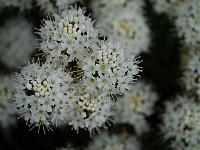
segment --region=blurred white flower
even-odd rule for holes
[[[189,51],[188,61],[186,66],[186,70],[184,71],[184,75],[182,80],[185,84],[187,90],[190,92],[192,91],[192,93],[195,92],[199,97],[200,95],[200,52],[198,46],[195,48],[190,48]]]
[[[0,53],[1,53],[0,57],[0,61],[1,61],[7,66],[10,68],[16,68],[20,66],[25,64],[31,57],[32,52],[33,54],[34,48],[34,43],[35,38],[32,31],[32,24],[31,24],[24,19],[20,17],[17,17],[19,18],[9,20],[5,23],[4,27],[0,28],[0,33],[1,31],[0,38]]]
[[[153,4],[153,6],[156,12],[159,13],[164,13],[170,16],[171,17],[175,16],[176,12],[176,7],[177,7],[186,1],[187,0],[151,0]]]
[[[125,55],[125,49],[122,48],[119,43],[115,43],[110,41],[104,41],[97,44],[96,48],[93,52],[90,57],[85,60],[83,67],[84,74],[83,77],[83,81],[88,89],[98,89],[101,91],[106,95],[118,94],[122,94],[130,88],[130,82],[131,84],[140,71],[138,64],[139,63],[136,59],[132,58],[129,57]],[[96,84],[95,88],[93,88],[93,84]],[[92,81],[94,82],[89,82]]]
[[[94,28],[92,19],[84,15],[85,10],[75,7],[70,7],[70,9],[63,11],[59,14],[55,14],[48,20],[44,20],[43,24],[37,33],[41,36],[40,43],[40,50],[47,55],[46,61],[44,65],[32,64],[25,67],[22,70],[16,77],[16,83],[14,84],[15,100],[22,115],[24,115],[26,121],[34,126],[39,126],[43,125],[48,128],[51,123],[60,124],[60,120],[64,120],[74,129],[78,131],[80,127],[87,130],[91,133],[96,129],[104,127],[106,122],[109,121],[112,114],[111,107],[114,103],[113,98],[117,94],[122,94],[129,89],[131,83],[135,80],[140,70],[138,66],[139,61],[132,56],[126,55],[123,47],[111,40],[104,40],[98,36],[98,30]]]
[[[117,123],[127,123],[134,126],[136,133],[138,133],[140,135],[144,132],[148,130],[148,127],[145,116],[146,117],[151,115],[153,111],[153,107],[158,98],[158,96],[151,86],[151,84],[147,84],[147,83],[143,81],[139,81],[131,88],[133,89],[125,93],[125,95],[119,100],[119,104],[116,104],[116,112],[113,114],[115,114],[114,119]]]
[[[162,128],[161,128],[164,135],[165,139],[170,139],[172,147],[177,150],[198,150],[200,149],[200,145],[199,143],[200,139],[199,135],[200,131],[200,119],[199,121],[200,114],[199,103],[199,99],[191,98],[184,96],[178,96],[175,102],[171,102],[167,103],[166,107],[166,111],[164,115],[163,116],[163,123]]]
[[[132,0],[134,1],[127,2],[123,5],[117,5],[119,6],[111,5],[107,5],[103,7],[99,6],[99,8],[94,8],[94,11],[96,11],[97,26],[101,29],[103,33],[107,33],[109,36],[123,44],[127,52],[125,52],[133,55],[137,55],[141,53],[141,52],[145,52],[149,50],[148,49],[150,42],[150,33],[149,28],[145,19],[146,19],[143,13],[142,1]]]
[[[69,125],[72,125],[74,129],[78,131],[80,128],[87,129],[91,135],[95,128],[96,129],[98,130],[98,128],[105,127],[105,123],[110,120],[110,116],[112,115],[111,108],[112,104],[108,97],[99,93],[95,92],[94,91],[89,93],[85,88],[86,87],[80,88],[77,87],[75,96],[78,97],[78,102],[77,100],[73,106],[72,104],[70,109],[71,111],[69,114],[72,119],[73,120],[69,122]]]
[[[183,38],[184,45],[188,46],[189,47],[193,46],[199,43],[200,43],[200,5],[200,1],[198,0],[186,0],[180,4],[176,9],[176,15],[175,24],[177,29],[178,35],[182,38]]]
[[[17,113],[15,106],[11,101],[12,95],[11,89],[10,86],[10,81],[12,78],[12,76],[0,76],[0,115],[1,113],[0,118],[0,125],[4,128],[6,128],[15,123],[16,119],[16,116],[15,116]]]
[[[96,137],[94,137],[93,142],[85,149],[90,150],[140,150],[141,148],[140,144],[134,136],[122,135],[110,135],[107,133],[102,133]]]
[[[93,22],[92,19],[84,15],[85,12],[86,11],[80,8],[74,8],[72,7],[68,10],[62,11],[61,14],[55,14],[53,15],[51,20],[44,20],[43,26],[40,28],[38,33],[41,37],[41,41],[40,45],[43,52],[47,53],[52,57],[49,59],[55,58],[59,58],[64,57],[63,59],[68,62],[77,59],[81,61],[86,54],[88,50],[86,49],[91,46],[91,41],[95,39],[96,39],[97,33],[93,26]]]

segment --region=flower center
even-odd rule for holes
[[[113,23],[114,30],[116,31],[121,35],[125,37],[133,37],[133,36],[135,32],[135,28],[133,22],[126,20],[127,19],[124,19],[116,21]]]
[[[49,91],[51,90],[47,81],[48,80],[44,80],[42,81],[41,79],[37,79],[33,81],[29,81],[31,82],[26,84],[26,89],[33,92],[33,94],[37,97],[42,97],[47,96],[49,95]]]
[[[89,111],[94,112],[96,107],[96,101],[95,100],[91,100],[93,99],[88,95],[90,94],[83,94],[85,95],[81,97],[78,103],[80,107],[87,111]],[[99,98],[96,99],[99,100],[100,100],[100,96]]]
[[[64,29],[63,27],[65,33],[72,35],[80,35],[83,31],[85,29],[85,25],[84,24],[80,24],[79,22],[79,18],[77,17],[71,16],[68,18],[66,18],[62,20],[63,25]]]
[[[135,95],[131,94],[127,96],[127,100],[129,101],[128,104],[131,109],[135,111],[140,111],[140,107],[141,107],[145,99],[144,94],[143,95],[140,91],[139,93],[133,94]]]

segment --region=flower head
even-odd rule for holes
[[[20,73],[16,75],[16,81],[13,87],[14,94],[14,99],[20,112],[24,118],[30,125],[37,126],[45,126],[47,127],[51,124],[56,124],[58,120],[65,121],[65,118],[67,118],[67,114],[69,102],[69,97],[73,98],[73,89],[68,85],[72,82],[72,78],[67,73],[61,72],[60,68],[54,70],[49,64],[45,64],[41,66],[38,64],[30,64],[22,69]]]
[[[84,15],[85,12],[86,11],[80,8],[74,8],[72,7],[68,10],[63,11],[61,14],[55,14],[53,15],[51,20],[44,20],[44,24],[39,30],[39,34],[41,38],[41,44],[40,42],[41,50],[44,52],[50,55],[51,57],[56,58],[64,57],[64,59],[68,61],[68,62],[76,59],[81,60],[83,59],[84,54],[91,43],[90,42],[95,39],[97,35],[96,31],[93,26],[93,21],[88,17]]]
[[[175,22],[179,37],[183,38],[183,41],[186,46],[190,47],[195,45],[199,43],[200,42],[199,38],[200,32],[199,28],[200,20],[200,1],[198,0],[184,0],[176,9],[176,18]]]

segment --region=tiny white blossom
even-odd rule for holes
[[[78,99],[72,107],[71,109],[70,107],[71,112],[70,113],[72,120],[72,121],[68,123],[73,126],[74,129],[78,131],[80,127],[81,128],[86,129],[92,134],[95,128],[96,129],[100,128],[105,125],[106,122],[110,120],[110,116],[112,115],[111,108],[112,104],[108,97],[107,97],[96,92],[90,92],[84,89],[84,87],[82,88],[78,88],[76,91],[76,95],[78,98]]]
[[[200,1],[198,0],[186,0],[182,2],[181,5],[177,6],[176,11],[176,16],[175,23],[179,37],[183,38],[184,45],[188,46],[189,47],[193,46],[199,43],[200,41],[200,18]]]
[[[3,8],[7,7],[8,8],[18,8],[22,11],[26,10],[30,10],[32,7],[32,2],[34,1],[30,0],[0,0],[0,7]]]

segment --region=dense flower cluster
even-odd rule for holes
[[[200,148],[199,140],[200,140],[199,134],[200,132],[200,119],[199,121],[200,114],[199,103],[197,103],[198,99],[192,98],[190,98],[185,96],[179,97],[181,96],[177,97],[176,101],[174,102],[167,103],[166,111],[164,115],[164,119],[162,128],[162,132],[164,133],[166,139],[171,139],[172,147],[177,150],[199,150]]]
[[[94,4],[93,9],[96,13],[97,23],[98,27],[104,31],[102,32],[108,33],[112,35],[111,37],[118,41],[120,41],[125,47],[127,51],[126,53],[131,53],[129,54],[137,55],[142,52],[147,51],[150,41],[150,36],[149,32],[150,32],[143,14],[143,1],[132,0],[134,1],[123,1],[123,5],[119,3],[117,6],[113,5],[109,5],[109,2],[102,6],[101,1],[95,1]]]
[[[50,20],[44,20],[42,25],[38,32],[41,38],[40,41],[40,49],[45,55],[46,62],[42,64],[33,63],[22,69],[20,73],[16,77],[14,87],[15,95],[15,99],[17,106],[27,122],[34,126],[46,126],[48,129],[51,124],[56,124],[62,120],[73,127],[72,128],[78,131],[80,127],[91,132],[95,129],[102,128],[112,115],[111,108],[113,104],[113,97],[117,94],[122,94],[130,88],[130,83],[132,83],[139,72],[138,62],[137,60],[126,55],[124,48],[117,43],[115,43],[110,40],[105,40],[98,36],[98,31],[94,28],[92,19],[84,15],[85,10],[76,7],[72,7],[68,10],[63,11],[59,14],[54,14]]]
[[[4,76],[0,76],[0,115],[1,113],[0,118],[0,123],[1,127],[5,127],[4,128],[8,127],[13,124],[14,124],[15,120],[16,120],[16,116],[15,116],[17,112],[16,111],[15,105],[11,102],[12,95],[11,90],[9,84],[10,86],[10,83],[11,77]]]
[[[140,134],[148,129],[147,123],[145,117],[150,116],[152,113],[154,104],[158,98],[157,94],[154,92],[151,85],[146,83],[143,81],[139,81],[133,86],[131,91],[125,93],[125,94],[121,99],[117,105],[116,112],[114,118],[114,120],[118,123],[127,123],[133,125],[136,131],[136,133]]]
[[[120,135],[110,135],[107,133],[102,133],[96,137],[94,137],[93,142],[94,143],[91,143],[87,149],[88,150],[140,150],[140,144],[134,136]]]
[[[0,61],[4,63],[7,67],[12,68],[16,68],[20,66],[25,64],[26,61],[30,60],[31,54],[33,53],[34,49],[34,43],[35,38],[32,32],[32,25],[24,19],[20,17],[17,17],[19,18],[9,20],[5,23],[4,27],[0,28],[1,35],[0,36],[0,42],[1,40],[0,49],[0,53],[1,53],[0,57]]]

